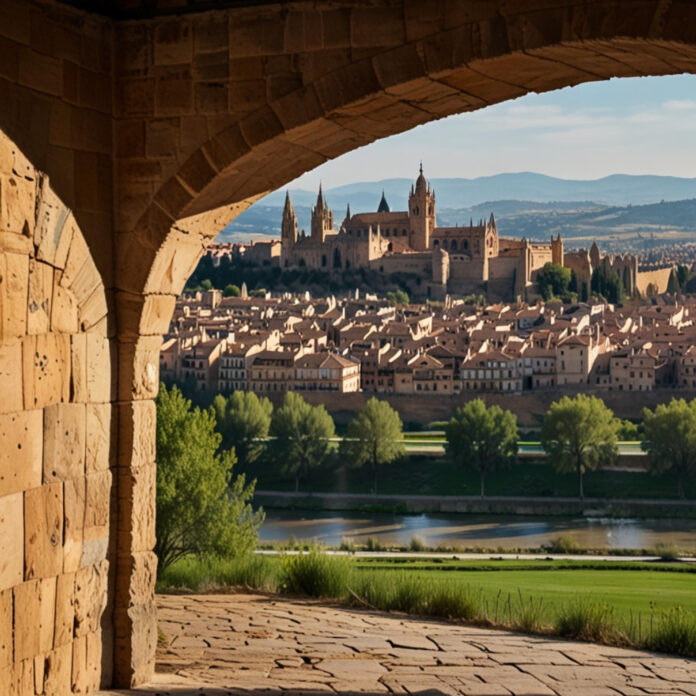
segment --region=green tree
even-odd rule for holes
[[[241,290],[237,285],[233,284],[229,284],[224,287],[223,293],[223,297],[239,297],[241,294]]]
[[[310,405],[298,393],[288,392],[285,396],[282,406],[273,413],[270,430],[270,434],[273,439],[269,442],[269,453],[273,460],[280,463],[282,472],[293,475],[295,480],[295,491],[299,490],[300,481],[307,478],[311,470],[326,465],[330,458],[332,446],[329,440],[335,436],[335,428],[333,420],[323,405],[315,406]]]
[[[265,440],[269,433],[273,408],[272,404],[268,398],[264,397],[260,398],[253,392],[234,391],[227,399],[222,395],[217,395],[213,401],[213,407],[217,418],[218,428],[222,435],[222,448],[227,449],[234,448],[239,463],[244,471],[259,458],[265,447]]]
[[[254,511],[249,503],[254,493],[255,482],[247,484],[244,475],[231,478],[236,456],[232,450],[218,452],[221,436],[215,431],[215,417],[212,410],[191,409],[191,402],[184,398],[177,386],[169,390],[162,384],[157,399],[157,431],[156,552],[161,570],[183,557],[190,554],[228,556],[244,553],[253,549],[256,543],[258,529],[264,518],[263,510]]]
[[[540,292],[545,300],[549,300],[553,297],[558,297],[562,298],[568,295],[572,277],[571,269],[553,263],[547,262],[537,274],[537,281]]]
[[[696,472],[696,398],[689,402],[683,399],[672,399],[669,404],[659,404],[653,412],[646,408],[643,412],[645,435],[642,447],[648,454],[652,470],[656,474],[670,470],[676,475],[678,495],[681,499],[685,498],[684,485],[685,479]]]
[[[201,288],[205,291],[211,290],[213,286],[211,280],[206,278],[206,279],[202,280],[200,286],[201,284]]]
[[[404,454],[403,438],[403,425],[398,412],[391,407],[388,402],[371,397],[359,413],[348,425],[347,437],[342,444],[344,453],[353,466],[360,467],[370,463],[373,483],[373,493],[377,494],[377,481],[379,468]]]
[[[408,293],[401,289],[398,289],[394,291],[389,291],[386,296],[389,301],[393,304],[408,304],[410,299]]]
[[[479,472],[481,497],[485,496],[485,477],[488,472],[505,467],[513,462],[517,453],[517,420],[515,414],[496,405],[488,407],[482,399],[478,398],[468,402],[462,407],[458,408],[454,416],[444,428],[447,441],[446,450],[449,457],[457,465],[473,468]]]
[[[686,285],[689,278],[690,272],[689,267],[685,265],[679,265],[676,271],[677,279],[679,285],[682,290],[686,289]]]
[[[620,427],[617,433],[617,437],[620,442],[633,442],[640,441],[642,436],[641,433],[641,426],[625,419],[620,421]]]
[[[591,288],[592,292],[605,298],[609,303],[618,303],[624,300],[625,294],[625,290],[622,282],[618,274],[614,271],[608,271],[603,266],[594,270],[591,277]]]
[[[563,473],[575,472],[578,477],[579,497],[584,498],[583,483],[583,474],[599,467],[613,462],[618,455],[617,438],[620,423],[614,416],[613,412],[597,397],[580,394],[572,398],[567,396],[551,404],[544,419],[541,435],[542,445],[556,471]]]

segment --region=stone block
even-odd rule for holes
[[[63,567],[63,522],[64,512],[62,483],[53,483],[26,491],[24,495],[24,517],[25,579],[44,578],[61,574]]]
[[[157,625],[156,608],[152,599],[139,604],[127,607],[117,606],[114,613],[114,620],[116,631],[115,641],[114,666],[115,678],[118,683],[135,685],[144,684],[150,681],[154,672],[155,656],[157,641]]]
[[[51,330],[59,333],[74,334],[78,333],[79,328],[78,311],[78,306],[71,291],[64,287],[60,282],[62,272],[57,269],[54,273],[53,298],[51,312]]]
[[[151,399],[156,396],[159,384],[159,351],[162,341],[160,336],[149,336],[138,339],[136,343],[129,343],[119,344],[119,398],[125,401]]]
[[[189,78],[178,79],[170,77],[166,79],[159,79],[156,81],[154,94],[155,102],[155,114],[158,116],[166,116],[183,115],[192,111],[193,103],[193,83]]]
[[[58,647],[72,642],[73,638],[74,610],[75,573],[62,573],[57,577],[56,600],[55,628],[54,635],[54,647]]]
[[[116,453],[116,413],[112,408],[111,404],[87,404],[86,433],[86,473],[93,473],[110,469],[112,453]]]
[[[71,381],[70,385],[71,401],[83,403],[89,401],[89,395],[87,373],[87,334],[75,334],[70,337],[70,349]]]
[[[4,396],[0,403],[0,413],[4,413],[23,410],[22,363],[22,345],[18,343],[14,345],[6,346],[0,345],[0,393]]]
[[[186,18],[168,21],[162,21],[155,26],[154,37],[154,65],[173,65],[190,63],[192,55],[192,30],[190,22]]]
[[[62,334],[47,333],[34,336],[28,336],[22,341],[23,355],[22,361],[23,377],[24,404],[27,409],[44,407],[48,405],[68,401],[70,396],[70,337]]]
[[[34,657],[34,668],[33,672],[34,676],[34,690],[36,694],[44,694],[44,688],[45,674],[47,665],[47,661],[44,655],[38,655]]]
[[[63,557],[63,572],[70,572],[75,571],[80,567],[83,555],[86,493],[86,480],[83,476],[64,482],[64,534]]]
[[[113,387],[115,366],[113,357],[114,347],[108,338],[88,332],[86,336],[87,348],[86,365],[87,387],[88,400],[93,403],[105,403],[111,401],[114,393]]]
[[[153,464],[132,469],[120,469],[119,474],[118,503],[119,513],[118,519],[119,531],[123,536],[121,540],[122,544],[129,544],[126,549],[124,545],[119,550],[119,554],[130,553],[147,552],[154,548],[156,539],[155,534],[155,527],[156,511],[155,506],[156,468]]]
[[[30,260],[29,267],[29,290],[27,304],[27,333],[32,334],[48,333],[50,327],[51,308],[53,291],[53,270],[52,266],[38,261]]]
[[[78,318],[80,329],[83,331],[98,333],[105,336],[107,332],[105,329],[107,325],[106,319],[108,315],[108,309],[107,296],[103,286],[100,284],[83,302],[79,308]],[[98,330],[100,326],[105,330]]]
[[[42,474],[43,444],[43,417],[42,410],[33,410],[0,415],[0,497],[41,486]]]
[[[31,238],[34,229],[35,213],[36,181],[13,173],[9,175],[0,176],[0,229],[18,234],[23,234]]]
[[[229,49],[231,58],[242,57],[261,56],[284,53],[284,22],[279,21],[275,13],[257,12],[236,13],[230,17]]]
[[[113,644],[113,634],[111,630],[107,632],[103,630],[96,633],[91,633],[86,636],[87,644],[87,684],[88,694],[101,688],[108,687],[113,683],[113,666],[112,662]]]
[[[0,591],[0,672],[9,671],[9,667],[13,661],[13,599],[11,589]]]
[[[121,446],[119,450],[119,467],[127,470],[138,469],[155,463],[156,441],[156,410],[155,401],[151,400],[133,401],[119,406],[119,435]]]
[[[86,498],[84,532],[84,537],[86,541],[102,539],[108,539],[109,533],[110,508],[112,485],[112,474],[110,470],[88,474],[86,478]]]
[[[13,342],[24,336],[27,330],[27,300],[29,280],[29,257],[24,255],[11,253],[1,253],[0,258],[0,343],[4,344]]]
[[[103,561],[97,564],[83,568],[77,571],[75,579],[74,602],[75,615],[74,620],[74,633],[76,637],[99,631],[102,614],[106,606],[107,600],[108,561]]]
[[[166,332],[173,313],[176,300],[175,295],[143,295],[122,291],[116,293],[116,307],[119,330],[119,339],[135,341],[139,336],[150,335],[161,336]]]
[[[71,211],[62,203],[49,184],[48,176],[42,175],[39,185],[39,198],[37,202],[37,215],[34,233],[34,242],[37,247],[37,258],[59,269],[63,269],[66,263],[69,249],[74,234],[79,234],[79,230]]]
[[[59,696],[72,696],[73,692],[71,687],[72,665],[72,644],[66,644],[55,649],[49,652],[45,659],[44,693]]]
[[[87,636],[81,636],[76,638],[72,645],[71,685],[73,694],[87,694],[89,686],[89,679],[87,659]]]
[[[44,483],[49,483],[68,480],[83,476],[85,472],[85,465],[86,437],[85,433],[86,421],[86,408],[84,404],[76,403],[63,403],[49,406],[44,409],[44,452],[43,479]]]
[[[13,592],[15,612],[14,657],[15,663],[33,658],[40,653],[45,653],[52,649],[54,631],[56,592],[56,577],[44,579],[30,580],[14,587]]]
[[[23,501],[23,493],[17,493],[0,498],[0,591],[23,582],[23,571],[24,557],[23,542],[24,538]],[[2,646],[0,646],[0,664],[2,657]]]

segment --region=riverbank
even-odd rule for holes
[[[272,509],[378,512],[400,514],[433,513],[483,514],[539,516],[575,516],[601,518],[661,518],[696,519],[696,504],[693,500],[602,498],[487,496],[405,495],[377,495],[350,493],[310,493],[269,490],[256,490],[253,503]]]

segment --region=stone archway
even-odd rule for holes
[[[614,77],[696,72],[696,5],[688,0],[537,0],[533,4],[506,0],[466,3],[449,0],[298,1],[297,3],[189,2],[182,6],[144,0],[115,0],[109,3],[5,0],[0,8],[0,127],[28,158],[21,163],[38,182],[40,169],[50,176],[50,186],[34,191],[34,203],[55,198],[70,208],[78,233],[75,259],[85,256],[70,288],[80,313],[79,325],[43,331],[42,300],[29,321],[29,298],[48,287],[48,270],[27,271],[27,296],[21,299],[22,271],[11,283],[21,290],[11,296],[3,295],[3,333],[0,344],[0,401],[8,411],[41,423],[41,481],[31,480],[21,492],[54,485],[43,480],[47,410],[109,410],[108,469],[84,470],[86,507],[91,474],[100,474],[101,492],[117,490],[114,515],[107,526],[112,584],[105,588],[100,577],[80,586],[113,618],[114,653],[108,648],[103,666],[89,646],[98,631],[76,635],[57,652],[40,629],[7,633],[6,594],[0,599],[0,632],[13,636],[13,670],[4,670],[0,651],[0,679],[26,680],[28,684],[57,673],[66,685],[73,669],[80,674],[85,643],[90,688],[99,680],[123,686],[146,681],[152,673],[156,626],[152,591],[154,580],[154,402],[161,335],[166,329],[176,296],[215,233],[259,197],[340,153],[438,118],[544,90]],[[50,266],[55,277],[70,279],[69,269],[39,256],[40,243],[23,226],[1,231],[2,252],[25,258],[27,267]],[[5,148],[0,153],[0,208],[17,193],[6,177],[17,176],[14,155]],[[31,361],[50,354],[56,374],[42,379],[36,393],[37,371],[46,368]],[[37,606],[30,595],[10,596],[21,612]],[[56,554],[47,529],[36,536]],[[42,673],[40,657],[52,656],[52,666]],[[23,337],[12,335],[26,313]],[[80,625],[96,627],[92,610]],[[21,491],[0,494],[0,505]],[[81,476],[60,479],[64,497],[67,483]],[[84,432],[105,432],[93,422]],[[60,438],[52,435],[46,441],[49,450]],[[14,509],[13,529],[23,521]],[[56,594],[65,566],[55,576]],[[1,293],[10,292],[9,273]],[[114,655],[113,679],[107,655]],[[79,7],[102,8],[89,14]],[[51,296],[65,302],[62,290]],[[25,414],[44,408],[42,416]],[[11,471],[11,463],[3,462],[3,471]]]

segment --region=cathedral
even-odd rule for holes
[[[399,272],[415,274],[424,281],[428,296],[438,300],[448,293],[463,294],[484,292],[490,297],[508,300],[526,296],[534,281],[535,272],[549,261],[563,266],[563,243],[559,237],[543,244],[520,240],[500,238],[494,217],[464,226],[437,227],[435,192],[425,178],[421,164],[419,175],[409,193],[407,211],[391,211],[383,192],[377,212],[351,214],[349,205],[339,228],[335,228],[333,212],[328,206],[320,185],[316,204],[311,210],[311,233],[298,232],[298,222],[289,195],[286,195],[281,228],[281,268],[310,268],[335,272],[353,268],[367,267],[388,274]]]

